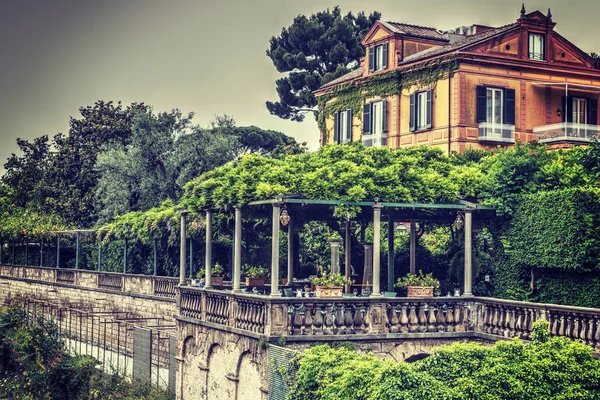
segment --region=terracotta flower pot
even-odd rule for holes
[[[330,288],[326,286],[316,286],[316,297],[326,298],[333,297],[342,297],[343,286],[335,286],[331,288]]]
[[[225,283],[222,281],[224,281],[223,277],[212,276],[211,279],[211,285],[216,286],[221,286]]]
[[[407,286],[407,292],[408,290],[407,296],[410,298],[422,298],[433,297],[434,287],[409,286]]]
[[[265,278],[254,278],[246,277],[246,286],[251,287],[255,287],[264,286],[265,284]]]

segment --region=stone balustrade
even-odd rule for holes
[[[423,335],[427,337],[478,337],[490,339],[511,338],[531,339],[533,324],[537,319],[544,318],[550,322],[551,335],[578,339],[600,350],[600,309],[593,309],[486,298],[441,297],[417,299],[409,298],[363,298],[359,297],[327,298],[283,298],[246,294],[236,294],[218,290],[184,287],[180,289],[180,316],[193,319],[199,324],[208,323],[214,327],[220,326],[238,329],[239,333],[254,337],[259,336],[275,337],[285,335],[291,340],[323,340],[316,337],[340,339],[409,337]]]
[[[125,274],[109,272],[102,272],[79,269],[69,269],[45,267],[0,265],[0,276],[50,283],[69,285],[85,288],[106,290],[151,296],[164,297],[174,299],[177,294],[176,290],[179,280],[173,277],[160,277],[148,275]]]

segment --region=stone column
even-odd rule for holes
[[[275,297],[281,296],[279,292],[279,256],[280,222],[280,212],[281,206],[278,202],[273,204],[272,221],[272,243],[271,266],[271,291],[270,296]]]
[[[235,223],[234,246],[234,254],[233,277],[233,293],[241,293],[240,285],[241,279],[241,246],[242,226],[242,222],[241,207],[235,207]]]
[[[331,273],[334,273],[339,274],[340,272],[339,253],[341,241],[334,239],[330,240],[329,241],[331,248]]]
[[[187,239],[187,217],[188,211],[182,211],[181,214],[180,244],[180,275],[179,286],[183,286],[185,284],[187,253],[186,249]]]
[[[409,271],[412,275],[416,273],[416,222],[411,220],[410,225],[410,250],[409,248],[410,256],[410,260]]]
[[[394,219],[391,210],[388,216],[388,265],[387,276],[388,274],[387,283],[387,291],[393,291],[394,289],[394,253]]]
[[[381,226],[380,220],[382,207],[379,203],[375,203],[374,207],[373,226],[373,289],[371,297],[380,297],[382,296],[380,288],[380,258]]]
[[[205,247],[206,245],[205,254],[205,288],[211,288],[212,284],[211,279],[212,281],[212,210],[206,210],[206,240]]]
[[[473,297],[472,290],[472,211],[466,210],[464,215],[465,219],[464,229],[465,239],[465,243],[464,276],[464,290],[463,297]]]
[[[350,279],[351,271],[351,240],[350,221],[347,219],[345,229],[345,276],[346,280]],[[350,294],[350,285],[346,283],[345,288],[345,292]]]
[[[288,285],[292,285],[291,284],[293,280],[294,268],[294,245],[293,247],[294,239],[293,221],[291,218],[288,224],[288,236],[287,259],[287,275]]]

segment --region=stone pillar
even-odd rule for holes
[[[394,291],[394,279],[395,281],[394,271],[394,219],[391,210],[388,216],[388,254],[387,287],[387,291]]]
[[[205,247],[206,245],[205,254],[205,288],[211,288],[212,284],[211,279],[212,281],[212,210],[206,210],[206,238]]]
[[[345,276],[346,280],[350,280],[351,270],[351,240],[350,221],[347,219],[345,229]],[[345,292],[350,294],[350,284],[345,284]]]
[[[410,225],[410,250],[409,248],[410,256],[410,260],[409,271],[412,275],[416,273],[416,222],[411,220]]]
[[[294,268],[294,236],[293,221],[291,218],[288,224],[288,236],[287,259],[287,275],[288,285],[292,285],[291,284],[293,280]]]
[[[464,215],[465,219],[464,229],[465,237],[465,247],[464,270],[464,290],[463,297],[473,297],[472,290],[472,211],[466,210]]]
[[[182,211],[181,214],[180,244],[180,275],[179,286],[183,286],[185,284],[187,253],[186,249],[187,239],[187,217],[188,211]]]
[[[371,297],[380,297],[382,296],[380,288],[380,258],[381,226],[380,220],[381,214],[381,206],[379,203],[375,203],[374,207],[373,226],[373,289]]]
[[[241,279],[241,246],[242,226],[242,222],[241,207],[235,207],[235,223],[234,246],[234,254],[233,277],[233,293],[241,293],[240,285]]]
[[[271,291],[270,296],[275,297],[282,296],[279,292],[279,252],[280,230],[280,212],[281,206],[278,202],[273,204],[272,221],[272,243],[271,266]]]
[[[341,241],[334,239],[333,240],[329,240],[329,241],[331,248],[331,273],[334,273],[339,274],[340,272],[339,253]]]

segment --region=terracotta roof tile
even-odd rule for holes
[[[410,24],[389,21],[385,22],[382,22],[386,27],[394,32],[416,37],[445,41],[447,42],[448,40],[443,33],[439,30],[431,27],[427,27],[415,25]]]
[[[517,22],[512,24],[506,25],[501,27],[488,30],[474,35],[468,36],[461,40],[454,43],[443,46],[439,46],[433,47],[406,57],[400,64],[405,64],[431,57],[455,51],[462,50],[483,40],[487,39],[496,35],[504,33],[518,26]]]
[[[362,66],[356,69],[351,71],[348,73],[325,84],[321,86],[321,88],[325,88],[331,86],[345,82],[362,76],[364,70]]]

